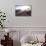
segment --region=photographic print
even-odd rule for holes
[[[32,16],[32,6],[30,5],[16,5],[16,8],[15,12],[16,16]]]

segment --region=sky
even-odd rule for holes
[[[31,9],[31,6],[25,5],[16,5],[16,10],[20,9],[22,10],[26,10],[29,9],[27,10]]]

